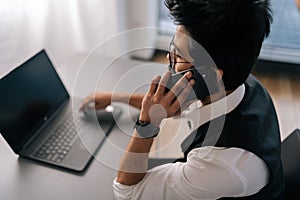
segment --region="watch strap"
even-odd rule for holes
[[[137,120],[134,126],[134,127],[138,133],[142,138],[153,138],[157,136],[160,130],[160,128],[158,127],[156,127],[149,122],[145,122],[143,121]]]

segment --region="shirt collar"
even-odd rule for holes
[[[198,128],[200,126],[211,120],[221,116],[229,113],[232,111],[239,105],[243,98],[245,94],[245,86],[243,83],[241,86],[225,97],[217,101],[212,103],[192,110],[188,110],[182,113],[182,115],[186,118],[191,122],[192,122],[191,129],[194,130]]]

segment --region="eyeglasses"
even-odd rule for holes
[[[175,65],[178,63],[187,63],[191,64],[191,62],[186,62],[188,61],[182,62],[177,62],[177,58],[182,58],[182,57],[179,50],[178,49],[174,43],[174,39],[175,37],[174,35],[170,43],[169,50],[169,54],[168,52],[169,56],[168,55],[169,59],[169,72],[170,70],[172,74],[176,73],[175,69]]]

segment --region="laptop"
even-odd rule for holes
[[[82,99],[76,98],[71,98],[62,81],[56,71],[45,50],[42,50],[31,58],[3,77],[0,81],[0,132],[13,151],[21,157],[30,159],[78,172],[84,171],[96,152],[104,141],[115,124],[115,120],[120,116],[120,110],[114,108],[115,112],[110,114],[115,117],[110,120],[102,120],[96,117],[95,111],[95,121],[89,116],[88,120],[78,109]]]

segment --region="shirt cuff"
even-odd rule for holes
[[[117,200],[130,200],[132,199],[135,186],[136,185],[129,185],[131,186],[120,184],[122,183],[117,182],[117,178],[115,178],[113,182],[113,185],[114,195],[116,199]]]

